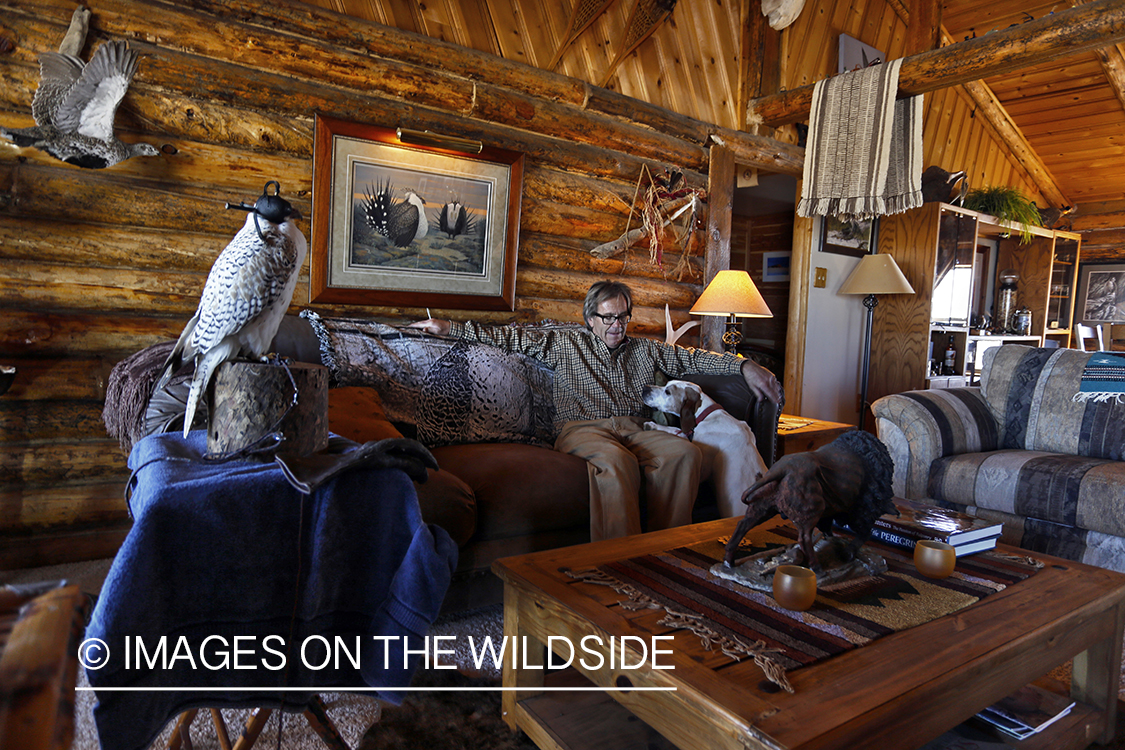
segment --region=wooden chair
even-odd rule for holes
[[[1106,342],[1107,351],[1125,351],[1125,325],[1119,324],[1111,324],[1107,326],[1108,330],[1108,334]]]
[[[1083,351],[1105,351],[1105,347],[1102,330],[1101,326],[1092,326],[1081,324],[1075,324],[1076,339],[1077,348]],[[1097,348],[1092,350],[1087,347],[1087,341],[1095,340],[1097,344]]]
[[[221,750],[251,750],[272,713],[272,709],[264,708],[255,708],[236,741],[232,744],[226,724],[219,709],[209,709]],[[330,750],[350,750],[327,713],[325,706],[320,697],[316,695],[303,713],[309,724]],[[167,750],[191,750],[192,746],[189,733],[189,729],[200,709],[192,709],[181,714],[167,745]]]
[[[30,750],[65,750],[71,746],[74,730],[74,700],[78,666],[77,651],[89,607],[89,598],[76,586],[60,587],[58,582],[28,587],[0,587],[0,747]]]

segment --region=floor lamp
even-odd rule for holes
[[[859,419],[859,429],[864,429],[866,413],[869,405],[867,399],[873,324],[873,312],[878,302],[876,295],[885,294],[914,294],[914,290],[889,253],[864,255],[839,289],[840,294],[864,294],[863,305],[867,310],[865,339],[863,352],[861,382],[861,405]]]
[[[737,318],[750,317],[772,317],[772,313],[747,271],[731,270],[724,270],[717,273],[689,312],[695,315],[726,317],[726,330],[722,337],[725,351],[737,354],[737,347],[741,340],[740,323]]]

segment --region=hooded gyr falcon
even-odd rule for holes
[[[160,391],[185,360],[194,359],[195,365],[185,411],[183,433],[187,438],[201,396],[219,365],[242,354],[259,359],[265,355],[291,302],[295,286],[307,253],[307,240],[294,222],[302,216],[289,202],[279,197],[279,183],[270,180],[254,206],[238,204],[226,206],[249,211],[244,225],[212,265],[196,311],[185,327],[163,368],[154,391]],[[271,184],[278,190],[272,196],[268,192]]]

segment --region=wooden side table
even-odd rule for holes
[[[827,444],[848,429],[853,429],[855,425],[782,414],[779,422],[777,440],[777,456],[813,450]]]

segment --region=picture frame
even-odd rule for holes
[[[790,278],[790,267],[791,251],[768,251],[762,253],[763,261],[762,283],[787,282]]]
[[[402,142],[395,129],[334,119],[317,114],[314,127],[313,219],[310,246],[310,302],[487,310],[515,310],[515,283],[524,157],[520,152],[485,146],[477,153],[434,145],[415,145]],[[442,143],[441,137],[428,134],[427,143]],[[464,139],[449,138],[451,144],[466,143]]]
[[[1125,264],[1084,264],[1080,266],[1079,283],[1079,291],[1075,313],[1075,319],[1081,323],[1095,324],[1106,323],[1125,324]]]
[[[821,251],[859,258],[870,253],[872,249],[877,246],[877,236],[878,224],[876,218],[861,220],[851,220],[843,221],[834,216],[824,216],[821,221]]]

